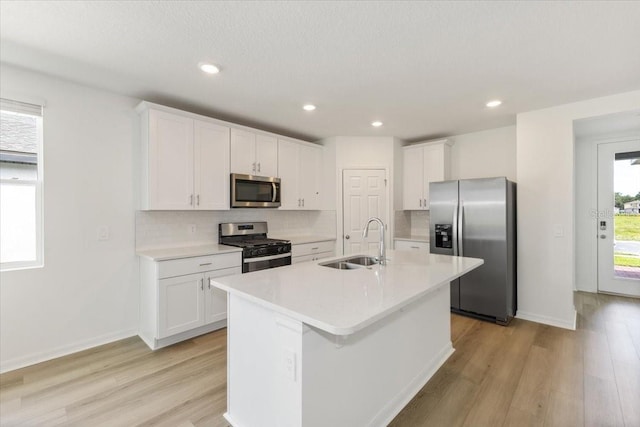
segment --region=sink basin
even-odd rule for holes
[[[378,264],[378,262],[377,258],[365,256],[355,256],[357,257],[352,257],[344,259],[343,261],[349,263],[356,264],[364,266],[369,266],[373,265]]]
[[[328,267],[336,269],[345,270],[356,269],[361,268],[361,266],[343,261],[335,261],[333,262],[323,263],[319,264],[319,265]]]
[[[319,264],[320,266],[324,266],[336,269],[346,270],[355,269],[366,267],[373,265],[378,264],[378,262],[376,258],[365,256],[360,255],[360,256],[349,257]]]

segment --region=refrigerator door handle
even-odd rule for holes
[[[452,235],[453,243],[453,254],[454,256],[458,256],[458,221],[458,213],[459,205],[458,207],[458,202],[456,199],[453,215],[453,231]]]
[[[459,238],[458,248],[459,250],[459,256],[464,256],[463,241],[464,233],[463,229],[464,215],[464,205],[462,200],[460,200],[459,214],[458,221],[458,226],[457,226]]]

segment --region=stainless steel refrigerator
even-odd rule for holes
[[[516,211],[515,206],[516,184],[503,177],[493,178],[449,181],[430,183],[429,188],[430,210],[430,253],[465,256],[484,259],[484,264],[451,283],[451,311],[492,321],[505,325],[514,317],[516,308]]]

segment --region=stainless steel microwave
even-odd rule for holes
[[[230,181],[231,185],[230,191],[231,203],[231,208],[275,208],[280,207],[281,182],[280,178],[274,177],[265,177],[250,175],[232,173]]]

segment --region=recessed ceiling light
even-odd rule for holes
[[[220,69],[215,65],[208,63],[201,63],[200,62],[199,67],[203,72],[210,74],[215,74],[219,73]]]
[[[494,108],[502,104],[502,101],[498,100],[493,100],[486,103],[486,105],[487,107]]]
[[[383,125],[384,124],[380,121],[375,121],[370,124],[375,127],[379,127]]]
[[[307,104],[303,106],[303,109],[307,111],[312,111],[316,109],[316,106],[311,104]]]

